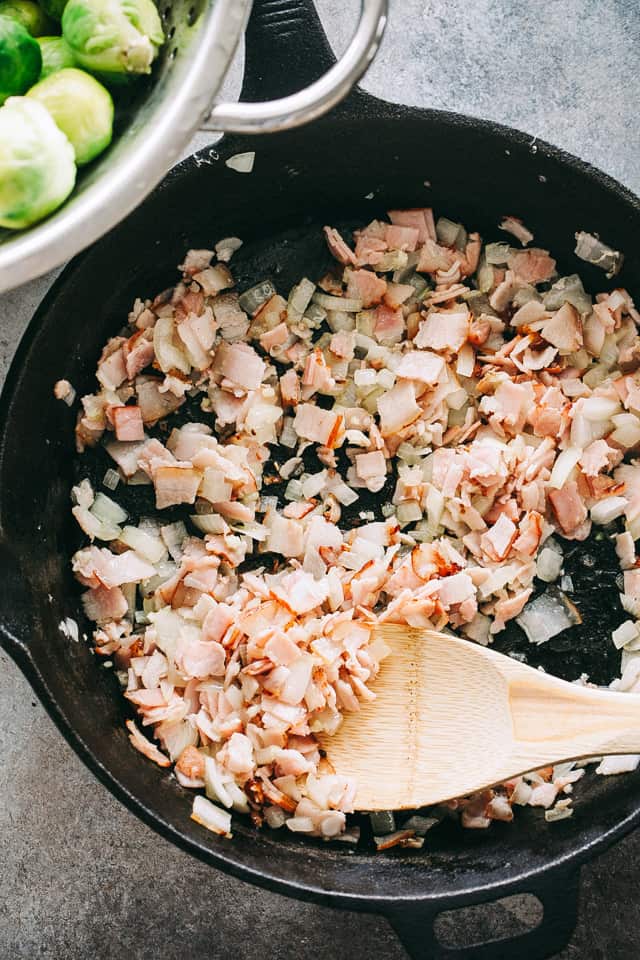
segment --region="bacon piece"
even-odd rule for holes
[[[120,406],[112,408],[112,418],[114,423],[116,438],[120,441],[139,441],[144,439],[144,426],[141,411],[138,406]]]
[[[344,240],[338,231],[334,228],[324,226],[324,231],[328,247],[333,256],[340,262],[346,265],[356,265],[356,257],[354,253]]]
[[[562,489],[549,491],[548,495],[558,522],[564,533],[569,536],[575,534],[578,529],[584,522],[587,516],[587,509],[580,495],[577,485],[574,481],[569,481]]]
[[[125,725],[129,731],[129,739],[133,747],[149,759],[156,763],[159,767],[167,768],[171,765],[171,761],[150,741],[142,734],[132,720],[127,720]]]
[[[436,232],[432,208],[412,208],[404,210],[392,210],[388,211],[388,215],[393,225],[413,228],[418,230],[418,242],[423,243],[430,239],[436,241]]]
[[[379,303],[385,295],[387,288],[387,282],[372,271],[364,269],[346,271],[347,284],[346,297],[352,299],[361,300],[364,309]]]
[[[465,307],[465,311],[459,310],[448,313],[431,312],[420,324],[419,331],[414,340],[415,346],[436,351],[449,351],[456,354],[466,341],[469,335],[470,323],[469,314]]]
[[[216,351],[213,366],[215,371],[242,388],[248,390],[257,390],[260,386],[266,370],[266,365],[253,348],[247,344],[239,342],[230,343],[221,342]]]

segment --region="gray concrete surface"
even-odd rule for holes
[[[340,957],[399,960],[404,954],[384,921],[298,903],[246,886],[200,864],[162,840],[125,810],[95,781],[59,735],[13,664],[0,654],[0,959],[45,957],[54,960],[148,960],[235,958],[242,960],[336,960]],[[549,139],[605,169],[637,192],[640,188],[640,158],[636,122],[640,88],[638,65],[640,10],[633,0],[392,0],[391,21],[382,49],[363,86],[390,99],[489,116]],[[630,960],[639,954],[637,883],[640,835],[635,834],[583,871],[580,922],[561,960]],[[0,358],[2,376],[33,310],[51,281],[50,276],[0,298]],[[513,932],[533,914],[523,897],[511,902],[449,923],[466,937]],[[330,39],[339,47],[353,22],[356,0],[320,0]],[[238,91],[239,67],[237,63],[227,90]]]

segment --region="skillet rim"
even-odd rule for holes
[[[549,862],[528,869],[519,866],[512,877],[465,884],[463,874],[460,886],[450,893],[433,892],[423,889],[411,895],[347,892],[285,877],[273,870],[271,860],[260,870],[246,864],[233,855],[233,845],[215,850],[200,844],[163,819],[138,797],[133,794],[101,763],[67,719],[28,648],[0,624],[0,636],[7,651],[20,667],[63,736],[87,766],[119,801],[162,836],[197,858],[234,876],[270,890],[302,899],[353,910],[391,914],[404,907],[446,909],[468,903],[496,899],[543,885],[559,875],[574,872],[585,862],[605,850],[640,823],[640,795],[634,811],[600,833],[595,839],[577,840],[574,849],[559,855],[551,850]],[[339,115],[370,123],[397,118],[453,130],[470,128],[502,142],[503,147],[529,148],[535,143],[539,155],[592,182],[627,205],[635,216],[640,216],[640,198],[609,174],[564,150],[518,129],[493,121],[454,112],[392,104],[356,88],[346,103],[314,124],[313,131],[319,133]],[[10,424],[12,402],[21,378],[25,360],[40,329],[61,291],[83,269],[84,261],[102,241],[77,255],[62,271],[48,290],[29,323],[13,356],[0,396],[0,473]],[[153,204],[173,182],[186,176],[211,154],[209,146],[186,158],[173,168],[142,204]],[[215,149],[221,156],[256,146],[256,139],[251,137],[229,136],[215,142]],[[0,537],[2,533],[2,493],[0,489]],[[124,228],[125,218],[112,232]]]

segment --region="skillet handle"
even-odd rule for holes
[[[336,62],[321,25],[312,0],[254,0],[253,9],[246,33],[246,65],[241,100],[250,102],[217,104],[200,129],[246,134],[269,133],[289,129],[311,121],[327,112],[344,98],[365,72],[377,51],[386,25],[388,0],[361,0],[361,14],[357,30],[343,56]],[[293,94],[290,88],[301,87]],[[278,98],[270,101],[265,98],[274,96]]]
[[[441,910],[422,906],[417,909],[406,907],[386,914],[411,960],[526,960],[544,960],[554,956],[564,948],[573,934],[577,920],[579,897],[579,869],[568,873],[554,874],[551,878],[524,886],[518,893],[532,893],[541,901],[544,911],[543,918],[536,927],[525,933],[512,938],[499,939],[458,948],[445,946],[439,941],[434,926],[435,921]]]
[[[26,675],[29,680],[35,669],[28,642],[31,635],[32,614],[31,591],[13,551],[6,544],[0,537],[0,645]]]

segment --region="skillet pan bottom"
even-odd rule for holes
[[[123,726],[124,708],[111,675],[97,667],[86,643],[71,644],[57,628],[63,616],[83,621],[67,561],[78,541],[69,512],[68,493],[74,479],[73,413],[52,399],[53,382],[66,376],[81,394],[92,390],[95,364],[103,342],[119,328],[134,298],[159,291],[175,280],[175,267],[188,247],[207,247],[223,236],[236,234],[246,240],[246,276],[234,265],[241,284],[268,274],[269,259],[297,236],[295,263],[282,256],[276,282],[285,290],[304,273],[314,276],[315,245],[323,243],[314,224],[366,221],[390,207],[428,204],[490,237],[503,213],[519,214],[536,235],[536,242],[553,250],[563,272],[580,271],[591,291],[604,288],[602,274],[575,261],[572,254],[575,229],[593,230],[628,255],[619,283],[637,295],[640,289],[640,205],[622,186],[544,143],[532,154],[529,137],[496,125],[448,114],[390,106],[356,92],[346,105],[311,128],[257,141],[232,137],[216,146],[216,160],[208,150],[179,166],[128,220],[71,264],[45,299],[18,350],[3,395],[0,429],[0,557],[5,576],[0,579],[0,636],[75,749],[125,804],[169,839],[218,867],[281,892],[348,908],[386,912],[415,956],[445,955],[432,935],[432,919],[438,911],[521,891],[535,891],[545,903],[545,919],[536,932],[500,948],[499,956],[524,955],[533,960],[560,949],[570,935],[575,911],[576,871],[580,864],[633,827],[640,818],[639,774],[610,779],[589,777],[580,785],[573,819],[549,825],[534,811],[524,810],[512,825],[495,824],[489,831],[466,833],[449,824],[437,830],[426,851],[392,851],[384,856],[301,840],[238,824],[232,844],[207,834],[189,820],[189,794],[130,749]],[[249,150],[257,151],[253,174],[243,177],[224,165],[225,158]],[[322,60],[325,42],[314,33],[311,20],[310,51],[298,39],[295,57],[283,39],[280,51],[297,64],[301,50]],[[592,650],[594,673],[606,640],[595,635],[573,664],[570,650],[567,669],[572,677]],[[598,629],[611,629],[607,595]],[[272,95],[262,78],[261,96]],[[273,31],[268,38],[271,57],[275,41]]]

